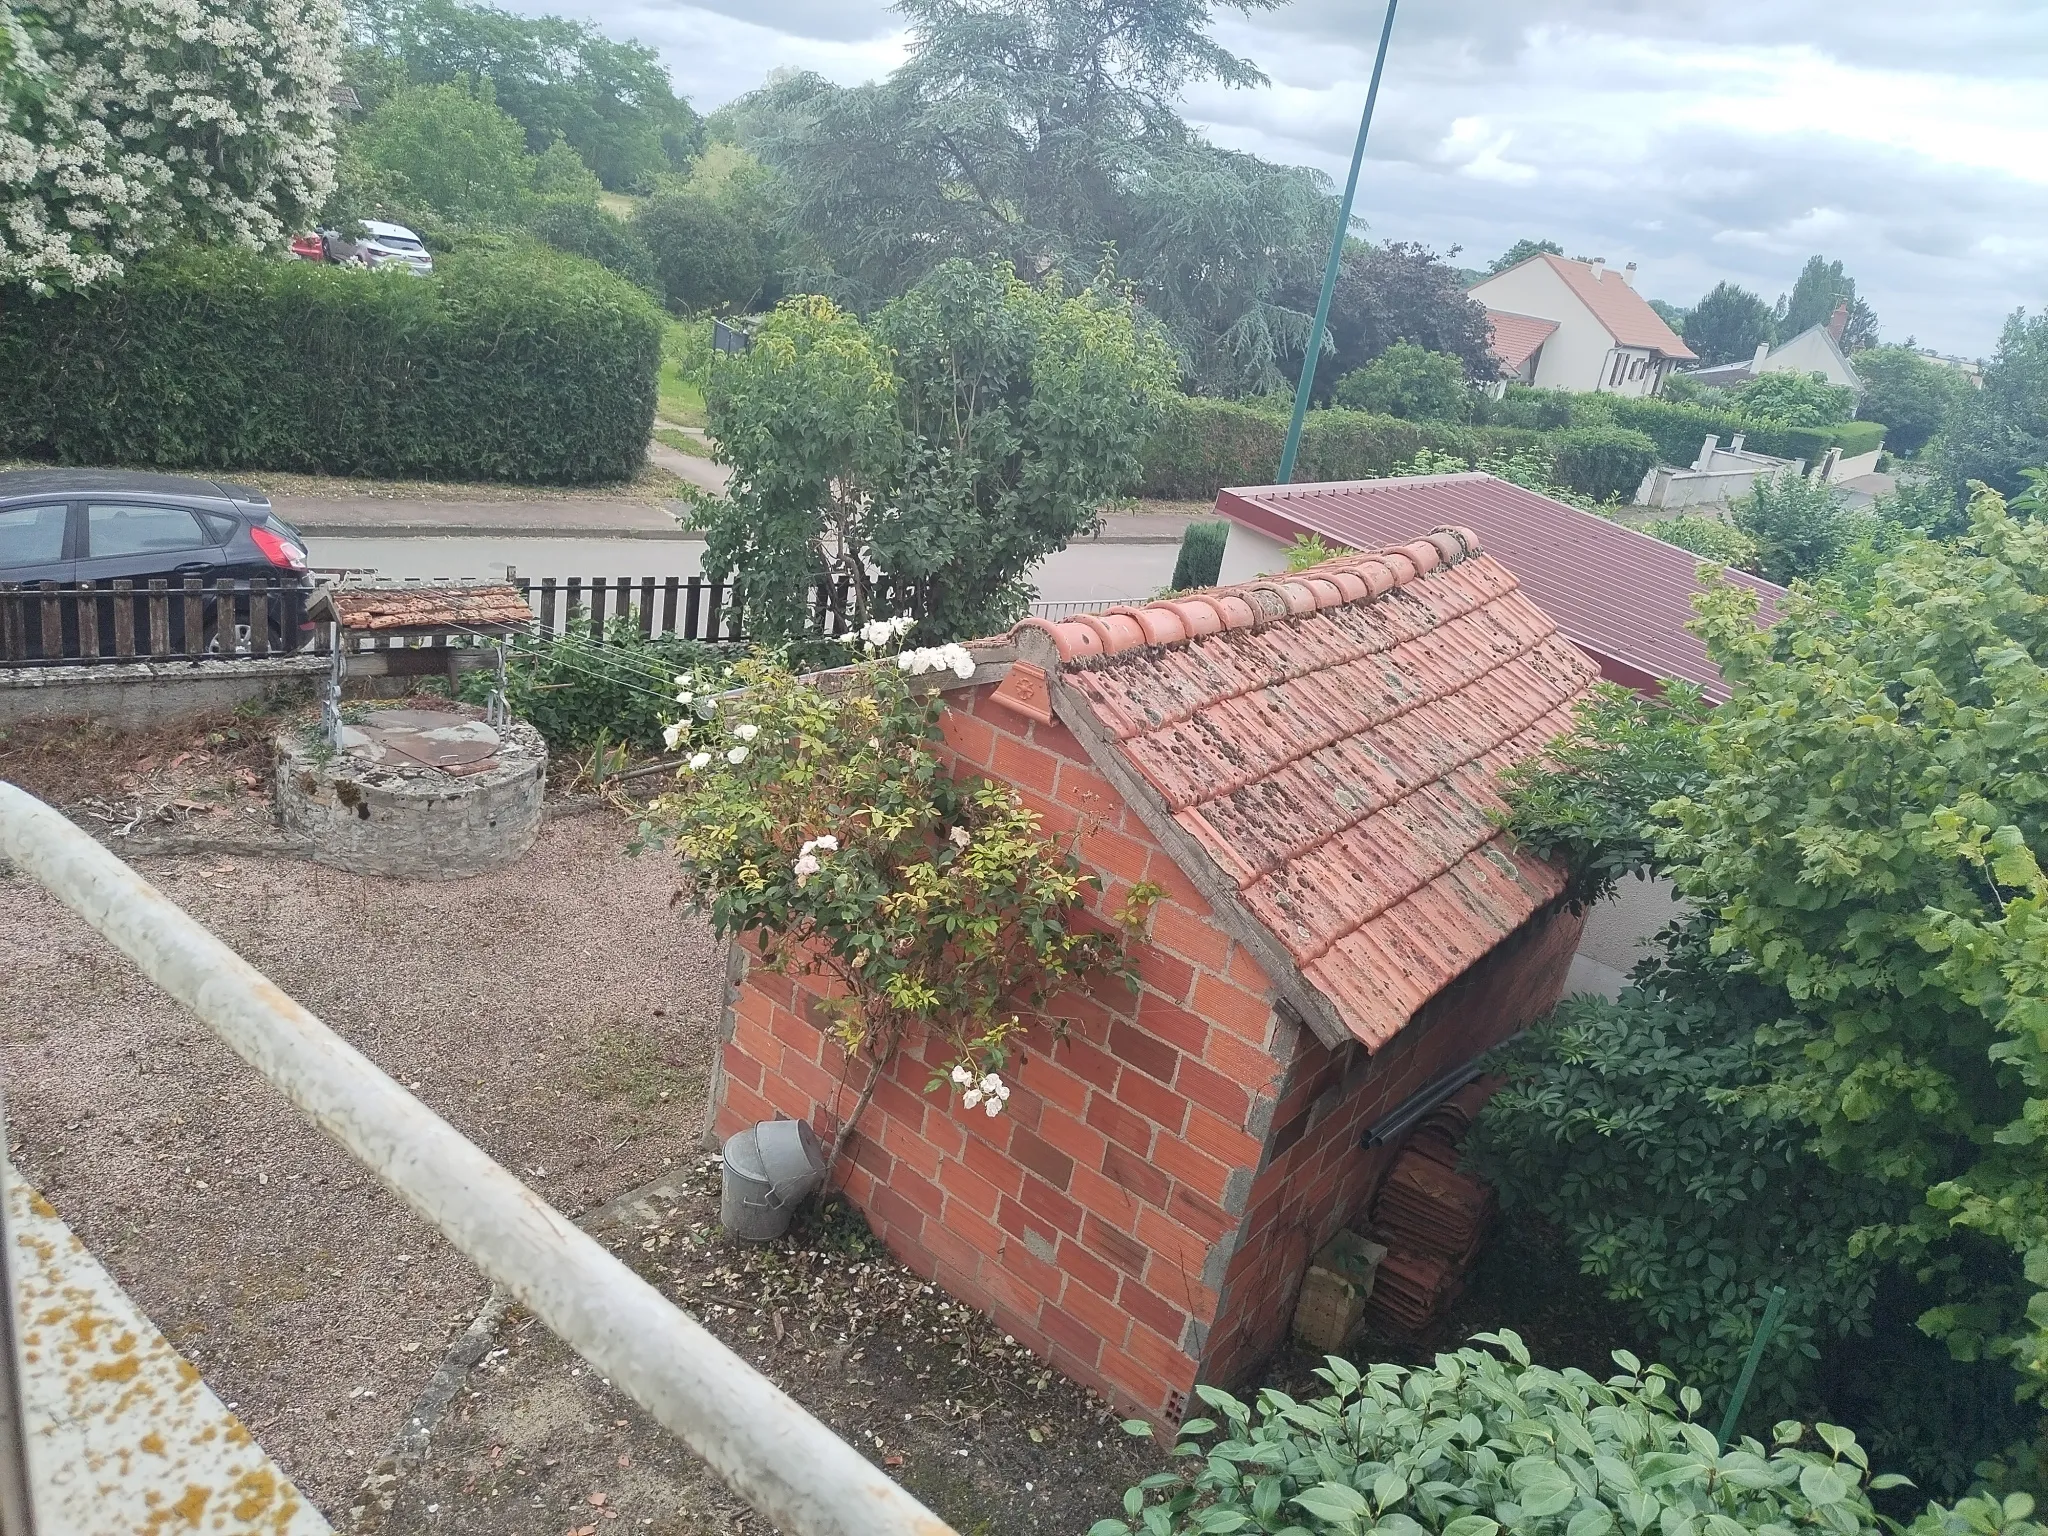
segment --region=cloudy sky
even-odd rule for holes
[[[1480,265],[1521,236],[1555,238],[1571,253],[1639,263],[1643,292],[1686,305],[1724,277],[1776,298],[1811,253],[1840,257],[1878,313],[1884,335],[1972,357],[1989,353],[2006,313],[2048,304],[2048,4],[2031,0],[1617,0],[1410,0],[1400,13],[1357,206],[1373,235],[1463,247],[1465,264]],[[657,46],[684,92],[705,111],[754,87],[770,69],[794,65],[849,84],[885,73],[901,59],[906,39],[886,0],[518,0],[520,9],[584,12],[606,30]],[[1250,15],[1219,7],[1217,37],[1266,71],[1271,85],[1250,92],[1196,88],[1185,108],[1220,143],[1343,176],[1383,11],[1378,0],[1294,0]]]

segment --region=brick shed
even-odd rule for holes
[[[1056,1050],[1041,1028],[1016,1064],[1010,1112],[994,1120],[923,1091],[936,1058],[918,1041],[900,1056],[856,1134],[845,1188],[894,1252],[1076,1378],[1148,1417],[1177,1420],[1194,1383],[1235,1381],[1283,1339],[1307,1259],[1367,1198],[1394,1150],[1364,1133],[1555,1003],[1578,938],[1579,919],[1559,905],[1560,872],[1509,847],[1490,822],[1496,772],[1556,736],[1597,672],[1466,531],[1443,529],[1396,549],[1333,560],[1308,572],[1016,631],[975,647],[975,678],[949,686],[944,732],[958,769],[1010,782],[1103,880],[1105,910],[1143,879],[1165,888],[1138,956],[1140,992],[1109,983],[1064,1010],[1082,1022]],[[778,1114],[811,1119],[826,1131],[839,1063],[794,979],[740,970],[713,1104],[719,1135]]]

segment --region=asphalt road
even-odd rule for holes
[[[311,564],[322,569],[374,569],[381,576],[396,579],[502,579],[508,566],[530,579],[699,576],[704,544],[694,538],[630,536],[539,537],[507,533],[448,536],[308,536]],[[1080,543],[1043,561],[1036,576],[1041,602],[1112,602],[1147,598],[1168,585],[1178,546],[1169,540],[1137,542],[1108,540]]]

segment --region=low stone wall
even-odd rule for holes
[[[42,719],[95,719],[125,730],[189,718],[200,718],[273,697],[308,698],[331,665],[326,657],[310,656],[258,660],[242,659],[84,666],[0,667],[0,725]]]
[[[277,740],[276,803],[285,831],[308,839],[314,861],[354,872],[417,880],[454,880],[501,868],[522,858],[537,838],[543,817],[547,751],[538,733],[522,722],[497,727],[501,743],[496,759],[479,771],[458,776],[431,769],[396,768],[327,752],[309,735],[289,730]]]

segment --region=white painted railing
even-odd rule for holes
[[[103,934],[149,977],[190,1008],[317,1125],[373,1171],[385,1185],[610,1380],[694,1449],[742,1497],[786,1536],[954,1536],[948,1526],[774,1385],[257,971],[123,862],[55,810],[13,785],[0,780],[0,852]]]

